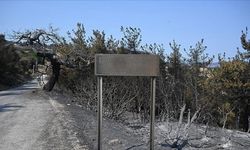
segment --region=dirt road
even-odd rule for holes
[[[62,94],[54,93],[45,93],[40,89],[36,80],[34,80],[22,86],[10,90],[0,91],[0,150],[42,150],[46,149],[67,150],[93,150],[97,149],[97,134],[96,130],[97,126],[96,113],[85,109],[74,103],[72,103],[71,98],[65,98]],[[122,124],[109,120],[104,119],[103,130],[103,149],[112,149],[116,150],[129,149],[138,149],[138,144],[141,149],[148,149],[146,147],[142,148],[141,145],[142,141],[136,136],[131,134],[130,130],[126,130]]]
[[[35,80],[20,87],[4,91],[0,91],[0,150],[15,150],[52,149],[84,149],[84,147],[80,147],[77,143],[77,139],[67,125],[67,123],[71,120],[65,121],[64,120],[67,114],[64,114],[61,110],[64,106],[51,99],[48,97],[43,97],[36,93],[38,88],[37,82]]]

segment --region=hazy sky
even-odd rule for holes
[[[195,45],[196,42],[204,38],[204,42],[207,47],[207,52],[211,55],[216,55],[220,53],[226,52],[227,56],[235,56],[237,46],[242,50],[240,42],[241,30],[243,30],[248,26],[250,29],[250,1],[246,0],[194,0],[190,1],[184,0],[171,0],[167,1],[161,0],[108,0],[89,0],[85,1],[75,0],[44,0],[46,1],[36,0],[33,1],[29,0],[25,1],[21,0],[0,0],[0,33],[10,34],[13,30],[22,31],[26,29],[45,28],[51,25],[59,28],[62,35],[66,35],[66,31],[70,31],[75,27],[77,22],[83,23],[87,31],[87,36],[91,35],[93,29],[104,30],[107,36],[112,34],[116,39],[120,39],[122,35],[120,31],[121,26],[128,27],[126,26],[139,27],[142,31],[142,43],[154,43],[163,44],[168,55],[170,52],[169,43],[173,40],[180,44],[182,49],[187,48],[191,45]]]

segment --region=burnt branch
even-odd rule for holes
[[[14,42],[22,47],[31,48],[37,55],[37,56],[47,60],[51,63],[52,67],[52,74],[49,79],[47,83],[44,85],[43,89],[47,91],[51,91],[58,80],[60,73],[61,65],[65,65],[64,64],[63,61],[64,62],[55,52],[56,47],[64,42],[64,39],[62,38],[56,33],[57,29],[52,28],[54,27],[49,27],[48,31],[41,29],[31,30],[27,30],[24,32],[18,32],[14,31],[13,34],[12,38],[17,42]],[[67,64],[64,66],[69,66],[69,64]]]
[[[59,29],[54,29],[53,27],[49,27],[49,30],[47,31],[43,29],[27,30],[23,32],[17,31],[13,31],[13,34],[11,38],[15,40],[16,41],[15,43],[20,45],[23,46],[31,46],[35,48],[42,47],[47,47],[52,44],[58,44],[62,43],[62,39],[59,35],[58,37],[57,30]]]

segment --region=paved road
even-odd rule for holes
[[[67,115],[67,113],[63,111],[64,106],[53,100],[49,96],[43,95],[39,95],[38,85],[36,81],[34,80],[20,87],[9,90],[4,91],[0,91],[0,150],[23,150],[46,149],[84,149],[84,147],[79,147],[75,133],[69,129],[70,120]]]

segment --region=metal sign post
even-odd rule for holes
[[[95,57],[95,74],[97,77],[98,85],[98,130],[97,128],[98,134],[98,150],[102,150],[102,134],[101,130],[102,126],[102,77],[105,76],[149,76],[151,77],[150,106],[150,150],[154,150],[154,131],[155,109],[155,101],[156,77],[159,76],[159,57],[155,55],[145,55],[139,54],[141,55],[123,54],[97,54]]]
[[[155,89],[156,79],[157,78],[153,77],[151,79],[151,84],[150,99],[150,150],[153,150],[154,148],[154,128],[155,112]]]
[[[103,104],[102,99],[102,77],[98,77],[97,79],[98,85],[98,90],[97,88],[98,92],[98,150],[101,150],[102,140],[101,142],[102,136],[101,136],[102,120],[102,102]]]

